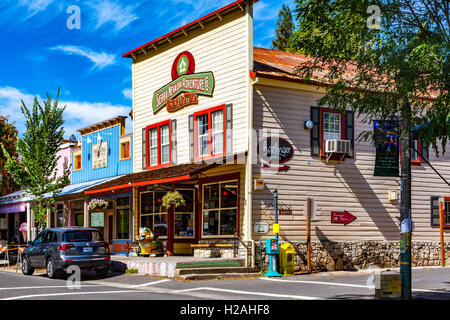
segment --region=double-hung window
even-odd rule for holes
[[[225,105],[220,106],[194,113],[195,150],[195,159],[201,159],[211,157],[225,155]]]
[[[171,153],[170,130],[170,120],[162,122],[147,127],[148,154],[147,155],[147,168],[153,168],[170,165],[171,163]]]

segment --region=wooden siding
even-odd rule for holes
[[[291,207],[292,215],[279,215],[280,235],[281,240],[306,240],[306,220],[304,216],[304,203],[307,197],[315,198],[317,208],[317,215],[311,226],[312,240],[327,239],[336,241],[343,240],[399,240],[400,200],[393,203],[388,200],[388,190],[396,190],[400,196],[399,178],[373,176],[375,155],[375,148],[369,143],[355,141],[355,158],[339,162],[330,161],[327,165],[324,160],[310,155],[310,132],[303,127],[304,120],[310,120],[310,106],[316,105],[316,100],[323,94],[314,87],[302,86],[296,89],[257,85],[254,94],[254,129],[280,128],[280,137],[287,139],[294,147],[294,157],[285,164],[291,167],[288,171],[278,173],[270,170],[263,170],[260,164],[253,166],[253,178],[264,178],[265,189],[261,191],[253,191],[253,221],[267,221],[271,227],[274,218],[273,209],[265,210],[264,201],[272,199],[272,190],[278,189],[280,204]],[[439,227],[430,227],[430,197],[450,195],[450,187],[425,163],[420,166],[412,166],[413,183],[412,192],[413,240],[439,240]],[[447,154],[438,158],[430,148],[430,163],[445,177],[450,178],[450,156]],[[347,225],[331,223],[331,211],[344,211],[345,209],[358,218]],[[368,125],[361,123],[355,114],[355,138],[360,132],[373,129]],[[264,239],[273,236],[271,232],[263,236]],[[259,235],[253,233],[253,239],[259,239]]]
[[[82,165],[81,170],[72,171],[72,184],[95,180],[110,177],[131,173],[132,173],[133,135],[131,138],[131,144],[130,149],[131,157],[127,160],[119,160],[120,156],[120,143],[121,125],[117,125],[82,136],[82,145],[81,149],[82,155]],[[102,137],[103,141],[107,142],[108,151],[107,166],[103,168],[92,169],[92,146],[96,144],[98,134]],[[88,137],[91,142],[87,143]]]
[[[150,48],[147,56],[141,55],[133,64],[133,82],[134,148],[134,172],[142,171],[142,128],[169,119],[177,119],[177,163],[183,163],[190,162],[189,153],[188,116],[194,112],[223,104],[233,104],[233,153],[247,151],[247,130],[248,84],[249,56],[251,45],[248,32],[249,15],[239,10],[223,16],[223,21],[219,20],[206,24],[204,31],[200,28],[188,33],[187,37],[174,39],[172,44],[165,43],[156,50]],[[210,71],[214,73],[215,86],[212,98],[199,95],[199,104],[187,107],[175,113],[168,113],[165,108],[153,115],[152,102],[154,92],[171,81],[171,68],[174,60],[178,54],[187,50],[195,57],[195,73]]]

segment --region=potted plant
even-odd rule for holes
[[[101,211],[107,208],[108,202],[102,199],[95,198],[90,201],[88,205],[88,209],[92,212],[93,211]]]
[[[163,197],[162,199],[161,208],[164,207],[167,209],[171,207],[172,206],[175,208],[185,205],[185,201],[182,195],[177,191],[168,191]]]

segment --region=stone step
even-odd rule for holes
[[[177,277],[174,278],[177,280],[213,280],[234,279],[257,278],[261,277],[261,273],[209,273],[207,274],[191,274],[181,275]]]
[[[215,274],[236,273],[249,273],[254,272],[254,268],[240,267],[213,267],[209,268],[184,268],[180,269],[176,268],[175,271],[175,277],[182,275],[195,274]]]
[[[245,266],[245,259],[241,258],[225,258],[213,259],[209,258],[211,259],[199,260],[185,261],[176,263],[176,269],[182,269],[205,268],[216,268],[220,267],[224,268],[241,267]]]

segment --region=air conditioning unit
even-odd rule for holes
[[[346,154],[350,152],[350,145],[351,141],[349,140],[339,140],[335,139],[333,140],[326,140],[325,151],[325,153],[342,153]]]

